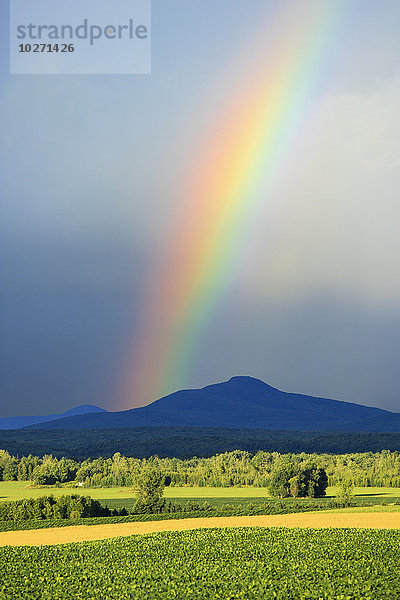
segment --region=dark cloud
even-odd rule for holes
[[[240,0],[224,0],[214,3],[172,0],[153,9],[153,74],[148,77],[9,77],[7,64],[0,57],[0,76],[3,89],[0,99],[1,145],[0,265],[2,286],[0,313],[0,349],[1,415],[60,412],[80,403],[94,403],[113,410],[122,368],[126,368],[139,319],[169,244],[175,237],[181,207],[192,199],[181,195],[188,167],[195,168],[199,142],[215,117],[229,109],[232,90],[241,91],[250,65],[263,69],[266,55],[247,55],[250,40],[263,21],[267,31],[279,3],[254,0],[250,8]],[[227,284],[214,292],[220,298],[194,348],[190,369],[175,383],[177,387],[204,385],[241,374],[254,375],[281,389],[358,402],[399,411],[398,366],[400,330],[399,175],[399,106],[400,98],[398,2],[387,0],[346,11],[333,43],[331,61],[320,77],[310,116],[288,152],[276,184],[249,217],[247,234],[243,228],[229,250]],[[8,17],[0,19],[4,42],[7,38]],[[214,144],[213,129],[208,142]]]

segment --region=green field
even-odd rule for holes
[[[59,496],[65,494],[77,493],[90,496],[95,499],[124,499],[135,498],[131,488],[111,487],[113,488],[80,488],[74,487],[62,488],[50,486],[32,487],[28,482],[4,481],[0,483],[0,500],[18,500],[29,497],[37,497],[52,494]],[[198,498],[202,499],[207,498],[265,498],[270,497],[266,489],[257,487],[239,488],[183,487],[166,487],[163,495],[168,499],[179,498]]]
[[[118,487],[110,488],[80,488],[72,487],[66,488],[50,487],[32,487],[28,482],[8,481],[1,481],[0,486],[0,501],[19,500],[25,498],[34,498],[51,494],[58,496],[65,494],[77,493],[90,496],[95,499],[107,500],[112,499],[133,499],[134,495],[131,489]],[[266,488],[252,487],[230,487],[226,488],[196,487],[167,487],[164,494],[167,499],[200,499],[223,498],[229,499],[248,498],[270,498]],[[362,487],[364,488],[355,488],[355,495],[359,496],[385,498],[400,497],[400,488]],[[333,497],[336,493],[336,488],[328,487],[326,495]]]
[[[93,600],[157,600],[162,598],[184,600],[214,599],[341,600],[388,600],[400,597],[399,558],[400,532],[361,530],[236,528],[170,532],[100,541],[37,547],[5,547],[0,549],[0,562],[2,566],[0,600],[64,600],[76,599]]]
[[[32,487],[28,482],[8,481],[0,482],[0,501],[20,500],[26,498],[35,498],[52,494],[56,497],[67,494],[76,494],[88,495],[95,499],[115,499],[119,498],[122,499],[133,498],[133,493],[131,489],[127,488],[106,488],[86,489],[73,487],[63,488],[48,486]]]
[[[165,497],[168,498],[261,498],[269,498],[271,497],[266,488],[252,487],[241,488],[237,487],[222,488],[200,487],[173,487],[165,489]],[[354,492],[355,496],[400,497],[400,488],[360,487],[355,487]],[[337,492],[337,488],[333,487],[327,487],[326,494],[327,497],[334,497]]]

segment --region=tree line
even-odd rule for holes
[[[45,455],[41,457],[31,455],[20,457],[13,456],[4,450],[0,450],[0,480],[9,481],[31,481],[37,485],[77,486],[85,488],[98,487],[127,486],[134,487],[141,478],[142,472],[150,467],[162,472],[165,477],[165,484],[173,486],[227,487],[236,486],[247,486],[268,487],[273,475],[281,469],[292,470],[290,479],[298,477],[292,483],[292,487],[297,486],[301,494],[309,484],[299,474],[310,469],[324,469],[329,485],[337,485],[344,482],[357,486],[400,487],[400,453],[388,451],[344,454],[285,453],[259,451],[254,454],[241,450],[226,452],[206,458],[194,457],[189,459],[167,458],[160,458],[156,455],[149,458],[138,458],[124,456],[118,452],[110,458],[100,458],[78,461],[68,458],[57,458],[51,455]]]
[[[16,501],[4,502],[0,502],[0,521],[13,521],[59,519],[74,519],[91,517],[110,516],[114,516],[114,514],[128,514],[126,510],[122,513],[120,511],[110,510],[88,496],[83,496],[76,494],[71,495],[66,495],[56,498],[51,495],[38,498],[30,498]]]

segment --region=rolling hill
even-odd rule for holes
[[[52,414],[44,416],[28,416],[6,417],[0,418],[0,430],[11,429],[17,429],[26,427],[31,425],[44,423],[64,418],[79,416],[90,413],[96,413],[107,412],[103,409],[93,405],[81,405],[60,414]]]
[[[249,377],[233,377],[228,381],[207,386],[201,389],[181,390],[155,401],[147,406],[119,412],[103,412],[63,418],[32,426],[36,429],[62,429],[69,430],[156,426],[255,428],[273,430],[314,431],[389,432],[400,432],[400,414],[352,403],[298,394],[283,392],[259,380]]]

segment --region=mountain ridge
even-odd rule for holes
[[[34,425],[29,428],[40,429],[97,429],[127,427],[155,426],[227,427],[240,428],[303,431],[348,431],[395,432],[400,431],[400,413],[393,413],[383,409],[330,399],[281,391],[258,379],[246,376],[235,376],[225,382],[209,385],[199,389],[180,390],[159,399],[146,406],[118,412],[111,412],[63,418],[41,425]]]
[[[55,413],[48,415],[23,416],[9,417],[0,417],[0,430],[19,429],[38,424],[54,421],[63,418],[67,418],[92,413],[103,412],[107,412],[105,409],[89,404],[80,405],[62,413]]]

